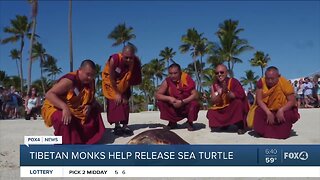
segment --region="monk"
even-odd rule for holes
[[[196,121],[198,117],[198,113],[200,108],[198,101],[198,94],[195,88],[195,83],[189,75],[181,71],[180,65],[176,64],[171,64],[168,69],[169,73],[169,77],[164,80],[156,93],[157,105],[160,111],[160,117],[161,119],[169,121],[168,125],[164,128],[168,129],[172,129],[176,128],[177,122],[185,118],[187,118],[189,132],[194,130],[193,121]]]
[[[106,63],[105,67],[102,73],[102,85],[103,93],[107,101],[107,119],[110,124],[115,124],[115,127],[113,131],[115,135],[133,135],[133,131],[128,127],[129,115],[129,103],[128,101],[131,95],[131,86],[137,85],[141,83],[141,64],[139,58],[135,54],[135,47],[129,44],[124,47],[121,53],[111,55]]]
[[[223,64],[219,64],[215,70],[216,80],[211,87],[211,98],[213,105],[207,112],[207,117],[209,121],[209,125],[211,128],[212,132],[219,128],[219,129],[223,130],[228,128],[228,126],[232,125],[236,125],[238,128],[237,133],[240,135],[245,133],[245,125],[246,115],[248,111],[249,107],[245,92],[242,86],[238,80],[234,78],[229,78],[227,75],[227,67]]]
[[[83,60],[80,67],[76,72],[71,72],[61,77],[57,82],[45,95],[46,99],[44,102],[41,113],[46,126],[50,127],[54,126],[54,135],[58,136],[62,136],[62,144],[97,144],[105,132],[105,127],[101,115],[101,107],[94,97],[95,91],[95,63],[90,60]]]
[[[255,132],[256,132],[261,136],[266,138],[285,139],[289,137],[291,133],[292,124],[294,124],[300,117],[298,110],[296,106],[296,102],[294,90],[292,85],[285,78],[280,75],[278,68],[272,66],[268,67],[265,73],[265,77],[261,78],[257,83],[256,97],[257,107],[253,112],[254,114],[253,127]]]

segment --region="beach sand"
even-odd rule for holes
[[[198,119],[194,124],[197,131],[189,132],[186,128],[186,120],[179,121],[178,129],[171,130],[191,144],[320,144],[320,109],[300,109],[299,112],[301,116],[300,120],[294,124],[292,135],[289,139],[283,140],[260,138],[256,137],[254,132],[248,132],[243,135],[239,135],[230,128],[230,132],[211,132],[208,126],[208,121],[206,117],[206,111],[200,111]],[[16,179],[20,179],[19,159],[20,157],[19,149],[20,144],[23,144],[24,136],[39,135],[39,136],[46,135],[53,135],[53,128],[46,128],[42,119],[34,120],[14,119],[16,120],[0,120],[0,180]],[[154,111],[148,112],[134,113],[130,114],[130,119],[129,124],[135,135],[148,129],[161,128],[167,124],[167,121],[160,120],[159,112]],[[106,128],[106,132],[103,139],[101,141],[102,144],[125,144],[134,136],[128,137],[119,137],[112,134],[112,126],[106,122],[106,114],[102,114]],[[119,178],[110,178],[114,180]],[[248,178],[239,178],[243,180]],[[26,179],[34,179],[32,178],[23,178]],[[162,179],[170,179],[168,178],[159,178]],[[140,178],[132,178],[135,179],[142,179]],[[197,178],[189,178],[192,179],[199,179]],[[210,178],[202,178],[205,179],[212,179]]]

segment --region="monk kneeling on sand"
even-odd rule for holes
[[[227,77],[227,68],[224,64],[219,64],[215,70],[216,80],[213,84],[211,88],[211,98],[213,105],[207,112],[207,117],[209,121],[209,125],[211,128],[212,132],[219,128],[224,129],[228,128],[228,126],[232,125],[236,125],[238,129],[238,134],[245,134],[245,125],[246,117],[249,107],[245,92],[240,83],[237,79]]]
[[[101,107],[94,97],[95,91],[95,63],[90,60],[84,60],[81,64],[80,68],[77,71],[69,73],[60,78],[57,82],[46,94],[46,99],[44,102],[41,113],[45,123],[49,127],[54,126],[54,135],[58,136],[62,136],[62,144],[96,144],[101,138],[106,130],[100,113]]]
[[[189,75],[181,71],[180,65],[176,64],[171,64],[168,69],[169,73],[169,77],[164,80],[156,93],[157,105],[160,111],[160,117],[161,119],[169,121],[168,125],[164,128],[169,129],[173,129],[177,127],[177,122],[185,118],[189,119],[188,120],[188,131],[194,131],[193,122],[197,120],[200,106],[197,100],[199,95],[195,89],[195,83]]]
[[[256,109],[250,112],[254,113],[253,118],[253,128],[260,136],[268,138],[285,139],[289,137],[291,133],[292,124],[294,124],[300,117],[298,110],[296,106],[296,101],[293,86],[289,82],[289,81],[280,75],[279,71],[276,67],[272,66],[267,69],[265,73],[265,77],[260,79],[257,83],[256,99],[257,105]]]

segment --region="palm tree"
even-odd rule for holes
[[[254,53],[254,58],[253,58],[250,60],[249,61],[252,66],[260,66],[261,70],[261,77],[265,76],[264,75],[264,68],[267,67],[268,63],[271,59],[267,53],[265,56],[264,52],[260,51],[256,51],[255,55]]]
[[[251,89],[253,89],[253,84],[257,84],[256,83],[259,78],[259,76],[255,76],[253,71],[252,70],[249,70],[245,71],[245,77],[241,77],[240,80],[241,83],[245,86],[249,84]]]
[[[31,86],[31,82],[32,66],[32,59],[33,45],[34,39],[36,28],[36,19],[38,11],[38,0],[28,0],[32,7],[32,11],[31,15],[32,21],[32,30],[30,42],[29,60],[28,67],[28,73],[27,88],[27,92],[29,92]]]
[[[40,61],[40,78],[42,86],[41,85],[43,93],[44,95],[46,91],[44,80],[43,73],[43,66],[46,60],[50,55],[46,53],[46,49],[44,49],[41,43],[37,42],[34,46],[33,48],[32,57],[32,61],[33,61],[38,58]]]
[[[62,69],[56,65],[57,61],[53,56],[48,56],[47,61],[45,61],[43,65],[44,69],[44,73],[45,72],[49,73],[47,75],[51,77],[51,81],[55,81],[56,80],[56,76],[62,72]]]
[[[149,64],[150,64],[150,65],[149,69],[150,67],[153,71],[154,69],[154,75],[156,79],[156,82],[155,87],[158,87],[159,83],[159,80],[162,80],[163,78],[166,74],[164,73],[165,69],[165,63],[163,61],[159,61],[161,60],[154,58],[156,59],[152,59]]]
[[[155,91],[154,82],[148,77],[144,75],[142,79],[142,83],[139,86],[139,88],[142,92],[144,96],[144,99],[147,100],[147,104],[150,104],[153,100]]]
[[[230,19],[223,21],[225,22],[221,24],[220,23],[218,32],[215,34],[217,35],[219,40],[220,46],[218,49],[219,54],[227,63],[228,69],[231,76],[233,77],[233,71],[235,62],[236,63],[242,63],[242,60],[237,57],[238,56],[245,51],[253,49],[252,48],[252,47],[248,45],[248,41],[244,39],[240,39],[239,37],[239,33],[245,30],[242,28],[238,28],[239,21],[234,21]]]
[[[203,81],[203,86],[208,87],[212,85],[214,81],[214,72],[215,70],[214,69],[216,68],[210,67],[203,70],[203,76],[204,74],[203,78],[204,82]]]
[[[20,84],[21,92],[23,92],[23,84],[24,86],[23,79],[23,67],[22,58],[23,60],[22,54],[24,46],[24,41],[26,36],[29,37],[32,35],[29,33],[31,25],[28,21],[28,18],[25,16],[16,15],[16,19],[13,19],[9,22],[11,23],[11,27],[5,27],[3,32],[8,33],[12,35],[4,39],[2,39],[1,43],[4,44],[6,44],[10,42],[18,42],[16,41],[20,40],[20,48],[19,52],[20,56],[19,62],[20,68]]]
[[[8,79],[8,77],[5,71],[0,70],[0,85],[4,86],[5,87],[4,85],[6,80]]]
[[[114,29],[108,36],[109,39],[112,39],[116,41],[111,45],[113,46],[117,46],[121,44],[124,46],[126,45],[126,42],[129,42],[131,39],[135,39],[137,35],[133,34],[133,28],[131,27],[126,27],[126,24],[124,23],[122,24],[120,24],[114,28]]]
[[[194,63],[192,63],[188,64],[186,68],[183,71],[190,75],[191,76],[195,77],[196,79],[200,79],[200,74],[199,74],[195,72],[200,72],[200,69],[203,69],[205,67],[205,63],[200,64],[200,61],[196,61],[196,65],[195,67]],[[197,88],[196,88],[197,90],[202,89],[202,82],[201,80],[201,84],[197,83]],[[194,68],[197,67],[197,69]]]
[[[15,59],[16,63],[18,75],[20,78],[20,73],[19,68],[18,61],[20,58],[20,52],[16,49],[14,49],[10,51],[10,56],[14,61]]]
[[[145,99],[144,96],[139,94],[133,93],[132,98],[135,106],[134,107],[132,111],[135,112],[139,112],[143,110],[145,108],[142,108],[146,106],[143,106],[147,103],[145,103]]]
[[[202,58],[205,52],[204,53],[204,49],[207,49],[207,39],[203,37],[203,33],[201,33],[199,34],[197,30],[194,28],[187,30],[187,34],[183,35],[181,39],[181,41],[185,44],[182,44],[179,48],[181,53],[185,53],[189,51],[191,51],[191,55],[193,59],[194,67],[196,75],[197,81],[200,87],[200,92],[202,91],[201,80],[202,67],[200,70],[200,76],[197,66],[197,58],[198,56],[202,57],[199,59],[202,61]],[[200,62],[201,65],[203,63],[201,62]]]
[[[163,58],[160,60],[164,60],[167,61],[167,69],[169,66],[169,61],[173,62],[171,63],[176,63],[173,59],[174,55],[175,57],[176,52],[173,51],[173,48],[165,47],[165,49],[160,51],[160,52],[159,56]]]
[[[39,89],[43,88],[42,86],[46,87],[45,88],[45,91],[43,92],[39,92],[41,91],[38,92],[42,95],[46,95],[45,94],[44,92],[49,89],[53,86],[52,80],[51,82],[49,79],[48,79],[44,77],[43,78],[35,80],[34,82],[33,80],[32,86],[38,87],[36,88]]]
[[[70,66],[70,72],[73,72],[73,51],[72,36],[72,0],[69,0],[69,10],[68,25],[69,29],[68,27],[69,33],[69,50]]]

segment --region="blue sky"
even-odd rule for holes
[[[178,53],[174,58],[183,68],[193,61],[189,54],[181,54],[178,49],[181,44],[181,36],[186,33],[188,28],[195,28],[211,41],[218,42],[216,34],[220,23],[227,19],[239,20],[239,27],[245,29],[239,36],[247,40],[255,49],[240,56],[244,63],[236,64],[234,69],[236,78],[244,77],[244,71],[250,69],[256,72],[256,75],[261,75],[260,67],[251,67],[248,61],[258,49],[266,53],[272,58],[269,64],[279,67],[281,74],[290,79],[307,75],[320,70],[320,1],[198,1],[91,1],[79,1],[73,0],[73,35],[74,57],[74,69],[78,68],[81,61],[88,58],[104,67],[105,62],[110,55],[121,50],[121,47],[111,47],[112,41],[107,38],[108,34],[119,24],[125,22],[128,26],[132,26],[137,38],[132,41],[139,49],[137,54],[144,64],[154,58],[158,58],[159,52],[167,46],[171,47]],[[39,40],[43,45],[47,52],[58,59],[58,66],[63,69],[63,73],[67,73],[69,69],[68,26],[68,1],[39,1],[39,8],[36,33],[41,36]],[[30,17],[31,6],[25,1],[6,1],[0,0],[0,39],[8,37],[3,31],[4,26],[10,26],[10,19],[14,19],[16,15],[26,15]],[[11,49],[20,47],[19,43],[13,44],[0,45],[0,70],[5,70],[9,76],[17,74],[15,62],[9,56]],[[26,73],[29,42],[27,40],[24,52],[24,77],[28,77]],[[40,77],[39,72],[39,62],[34,62],[32,78],[34,80]]]

